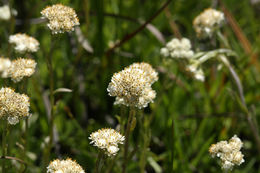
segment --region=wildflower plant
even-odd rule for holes
[[[64,160],[61,160],[58,159],[51,161],[47,168],[47,173],[85,173],[85,172],[81,166],[75,161],[71,160],[73,159],[68,158]]]
[[[39,48],[39,42],[33,37],[31,37],[26,34],[19,33],[14,35],[9,36],[9,43],[14,44],[15,46],[15,51],[20,52],[18,53],[33,52],[37,52]]]

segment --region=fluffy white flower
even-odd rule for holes
[[[8,76],[8,69],[10,68],[11,64],[11,60],[8,58],[0,57],[0,73],[2,78],[7,78]]]
[[[214,9],[209,8],[205,10],[195,18],[193,22],[193,26],[196,32],[198,37],[201,38],[211,37],[214,32],[220,27],[221,27],[222,23],[224,23],[224,14],[221,12]]]
[[[232,170],[233,166],[242,164],[244,161],[243,157],[244,157],[240,150],[242,148],[243,144],[241,140],[235,135],[227,142],[228,141],[221,141],[216,144],[212,144],[210,148],[209,147],[209,152],[213,158],[214,157],[216,156],[219,157],[221,161],[221,165],[222,169]]]
[[[81,166],[75,161],[74,161],[69,158],[65,159],[67,160],[61,160],[57,159],[51,162],[50,163],[47,168],[47,173],[85,173],[85,172]]]
[[[183,38],[180,40],[176,38],[174,38],[166,44],[166,47],[161,48],[160,52],[162,56],[166,57],[170,56],[172,58],[191,58],[194,54],[194,53],[191,49],[191,44],[189,39],[185,38]]]
[[[16,15],[17,15],[17,11],[13,9],[11,11],[8,5],[3,5],[5,6],[1,6],[0,9],[0,20],[9,20],[11,18],[11,14]]]
[[[92,133],[91,132],[89,139],[91,140],[90,144],[92,144],[97,147],[105,151],[105,153],[109,156],[111,156],[116,155],[119,150],[118,145],[119,144],[123,144],[125,139],[125,137],[115,130],[113,129],[108,128],[104,128]]]
[[[39,43],[35,38],[31,37],[26,34],[25,34],[17,33],[19,34],[11,35],[9,38],[9,43],[14,44],[15,44],[15,50],[20,53],[29,52],[37,52],[39,48]]]

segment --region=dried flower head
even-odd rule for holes
[[[58,4],[50,6],[47,7],[43,10],[41,12],[42,15],[49,20],[49,23],[47,25],[52,32],[54,34],[67,32],[74,31],[74,26],[79,25],[79,21],[75,12],[74,9],[71,8],[67,6],[65,6],[61,4]]]
[[[148,103],[152,102],[156,95],[155,91],[151,90],[151,85],[156,81],[158,80],[158,75],[157,73],[149,64],[145,63],[135,63],[119,72],[114,74],[108,86],[107,91],[108,91],[110,96],[115,96],[116,100],[115,104],[122,104],[128,106],[134,106],[139,108],[140,109],[146,107],[147,107]]]
[[[11,66],[8,70],[8,74],[12,79],[14,82],[18,82],[22,80],[24,76],[25,77],[29,77],[35,72],[35,68],[37,64],[33,59],[29,59],[19,58],[17,59],[12,61]]]
[[[39,43],[35,38],[31,37],[26,34],[25,34],[17,33],[19,34],[11,35],[9,38],[9,43],[14,44],[15,44],[15,50],[20,53],[29,52],[37,52],[39,48]]]
[[[15,93],[15,92],[13,89],[9,88],[1,88],[0,93],[0,118],[3,119],[7,119],[9,124],[13,124],[12,125],[19,123],[19,119],[21,119],[30,115],[29,112],[29,107],[30,105],[28,96],[24,94]]]
[[[13,15],[17,15],[17,11],[13,9],[11,11],[10,8],[8,5],[3,5],[5,6],[1,6],[0,9],[0,20],[9,20],[11,17],[11,13]]]
[[[216,144],[212,144],[210,148],[209,147],[209,152],[213,158],[216,156],[220,158],[221,162],[222,169],[231,170],[232,170],[233,166],[242,164],[244,161],[243,157],[244,157],[240,150],[242,148],[243,144],[241,140],[235,135],[227,142],[228,141],[221,141]]]
[[[73,159],[68,158],[65,160],[60,160],[58,159],[54,160],[51,162],[50,163],[47,168],[47,173],[85,173],[85,172],[81,166],[75,161],[71,160]]]
[[[196,17],[193,22],[193,26],[196,32],[198,37],[201,38],[211,37],[214,32],[224,23],[224,14],[221,12],[214,9],[209,8],[205,10],[202,13]]]
[[[125,137],[115,130],[110,128],[104,128],[92,133],[91,132],[89,139],[91,140],[90,144],[92,144],[105,151],[105,153],[109,156],[111,156],[116,155],[119,150],[118,145],[119,144],[123,144],[125,139]]]
[[[0,57],[0,73],[2,78],[7,78],[8,76],[8,69],[10,68],[11,64],[11,60],[8,58]]]
[[[185,38],[183,38],[180,40],[176,38],[174,38],[166,44],[166,47],[161,48],[160,53],[165,57],[171,56],[169,57],[174,58],[191,58],[194,54],[194,53],[191,49],[191,44],[189,39]]]

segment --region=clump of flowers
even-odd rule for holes
[[[18,123],[20,118],[21,119],[27,117],[30,115],[29,112],[29,107],[30,105],[28,96],[24,94],[15,93],[15,92],[13,89],[9,88],[1,88],[0,93],[0,117],[1,119],[5,119],[9,122],[7,123],[14,125]]]
[[[65,160],[60,160],[58,159],[54,160],[51,162],[50,163],[47,168],[47,173],[85,173],[85,172],[81,166],[75,161],[71,160],[73,159],[68,158]]]
[[[201,38],[211,37],[214,32],[224,23],[224,14],[221,12],[214,9],[209,8],[205,10],[193,20],[193,26],[196,32],[198,37]]]
[[[97,147],[105,151],[105,153],[109,156],[111,156],[116,155],[119,150],[118,145],[119,144],[123,144],[125,139],[125,137],[115,130],[110,128],[102,128],[104,129],[99,129],[98,131],[91,133],[89,139],[91,140],[90,144],[92,144]]]
[[[179,58],[191,58],[194,54],[194,53],[191,49],[191,44],[189,39],[185,38],[180,39],[174,38],[173,39],[169,41],[166,45],[166,47],[161,48],[160,52],[164,57]]]
[[[7,78],[8,76],[8,69],[10,68],[11,64],[11,60],[8,58],[0,57],[0,73],[2,78]]]
[[[79,20],[74,10],[74,9],[71,8],[67,6],[65,6],[61,4],[58,4],[50,6],[47,7],[43,10],[41,12],[42,15],[49,20],[49,23],[47,25],[52,32],[54,34],[67,32],[74,31],[74,26],[79,25]]]
[[[19,58],[17,59],[12,61],[11,66],[8,70],[8,74],[14,82],[18,82],[22,80],[24,76],[25,77],[29,77],[35,72],[35,68],[37,64],[33,59],[29,59]]]
[[[151,86],[154,82],[158,80],[158,73],[153,69],[151,65],[143,62],[144,63],[135,63],[127,67],[123,70],[119,72],[114,74],[108,86],[107,91],[108,91],[110,96],[115,96],[116,98],[115,104],[122,104],[128,106],[138,107],[140,109],[148,106],[148,103],[153,102],[153,100],[156,96],[156,91],[152,90]]]
[[[9,37],[9,43],[14,44],[15,44],[15,50],[20,53],[29,52],[37,52],[39,48],[39,43],[35,38],[31,37],[26,34],[16,33],[18,34],[12,35]]]
[[[244,161],[243,157],[244,157],[240,150],[242,148],[243,144],[241,140],[235,135],[227,142],[228,141],[221,141],[216,144],[212,144],[209,149],[209,152],[213,158],[216,156],[220,158],[221,162],[221,165],[222,169],[230,170],[232,169],[234,165],[239,165],[243,163]]]
[[[7,5],[3,5],[5,6],[1,6],[0,9],[0,20],[9,20],[11,18],[11,14],[16,15],[17,15],[17,11],[13,9],[14,10],[10,10],[10,7]]]

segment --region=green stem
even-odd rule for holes
[[[128,120],[126,129],[125,134],[125,139],[124,152],[124,156],[123,169],[122,173],[126,173],[126,168],[128,160],[128,151],[129,139],[131,127],[135,114],[135,109],[132,107],[130,107],[130,110]]]
[[[101,172],[102,164],[103,156],[104,156],[102,151],[99,151],[98,156],[96,163],[95,169],[95,173],[100,173]]]
[[[6,141],[7,131],[7,120],[3,120],[3,124],[2,139],[2,157],[5,157],[7,153]],[[5,159],[3,159],[2,164],[2,172],[6,172],[6,168]]]

